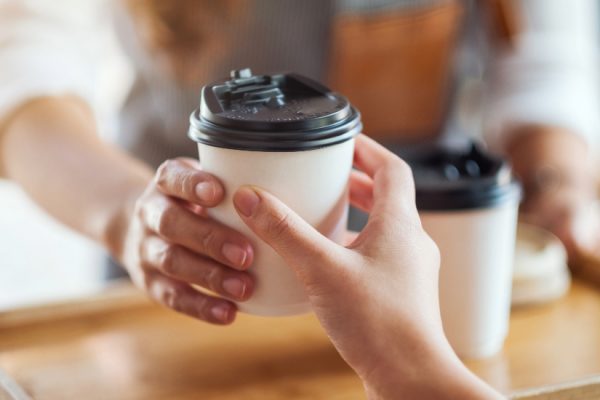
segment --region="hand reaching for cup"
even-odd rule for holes
[[[438,285],[439,254],[436,246],[422,228],[415,205],[413,180],[410,169],[403,161],[364,135],[357,138],[354,165],[362,171],[353,171],[350,181],[350,199],[352,204],[370,213],[368,224],[349,246],[343,247],[327,239],[272,195],[256,187],[242,187],[234,194],[234,203],[241,218],[263,240],[273,247],[295,272],[304,285],[314,310],[337,350],[362,379],[369,395],[378,398],[496,398],[500,397],[465,369],[452,351],[443,334],[438,303]]]
[[[533,125],[516,129],[506,147],[516,174],[522,181],[525,194],[520,210],[522,220],[549,230],[561,239],[567,250],[570,262],[576,261],[581,252],[600,256],[597,249],[600,242],[600,218],[597,205],[597,177],[595,165],[595,156],[589,145],[580,135],[556,127]]]
[[[120,260],[127,269],[134,283],[148,292],[153,299],[166,306],[180,312],[205,321],[217,324],[230,324],[235,317],[236,307],[233,302],[202,293],[194,289],[191,285],[198,285],[222,296],[237,301],[247,300],[252,293],[253,283],[251,276],[246,272],[253,260],[253,249],[250,243],[243,235],[207,217],[204,209],[218,205],[223,200],[224,190],[220,182],[213,176],[200,170],[197,161],[190,159],[167,160],[157,171],[153,180],[137,201],[128,219]]]

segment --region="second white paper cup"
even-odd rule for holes
[[[440,309],[445,333],[453,349],[461,358],[482,358],[490,356],[500,351],[507,335],[511,300],[511,288],[518,205],[518,198],[504,204],[491,208],[461,211],[439,212],[420,212],[423,227],[439,247],[441,258],[439,282]]]
[[[518,207],[520,198],[520,188],[513,178],[510,167],[506,160],[482,151],[477,145],[471,143],[459,148],[441,143],[426,148],[407,156],[415,177],[416,200],[423,227],[439,247],[441,259],[439,279],[439,294],[440,308],[444,331],[453,349],[461,358],[483,358],[497,353],[502,347],[508,331],[511,296],[511,287]]]

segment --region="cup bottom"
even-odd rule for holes
[[[302,302],[304,303],[291,304],[279,306],[261,306],[253,304],[237,303],[238,310],[243,313],[260,316],[277,317],[291,316],[305,314],[312,312],[311,304],[307,302]]]
[[[473,359],[483,359],[491,357],[495,355],[501,351],[504,345],[505,339],[504,335],[501,340],[490,341],[483,343],[478,346],[471,346],[470,348],[456,349],[455,350],[460,359],[464,360]]]

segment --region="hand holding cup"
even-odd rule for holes
[[[224,189],[216,177],[201,170],[197,161],[183,158],[165,161],[158,169],[153,180],[137,201],[130,216],[125,236],[121,261],[125,266],[135,284],[146,291],[155,301],[184,314],[215,324],[228,324],[234,320],[237,308],[231,300],[239,302],[247,300],[252,293],[254,283],[247,271],[253,261],[253,247],[242,234],[206,216],[206,209],[216,206],[224,199]],[[196,290],[192,285],[196,285],[220,296],[216,297]]]
[[[501,398],[466,370],[454,354],[443,333],[438,298],[439,253],[435,244],[422,228],[414,198],[414,186],[410,168],[403,161],[375,142],[362,135],[357,138],[354,165],[361,171],[353,171],[350,181],[350,202],[370,214],[367,225],[351,244],[345,247],[327,238],[269,192],[253,186],[242,187],[234,195],[234,203],[240,216],[253,232],[272,247],[295,273],[307,293],[313,309],[338,351],[363,380],[368,393],[375,398]]]

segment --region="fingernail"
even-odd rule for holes
[[[223,281],[223,289],[229,294],[236,298],[240,299],[244,297],[246,290],[246,286],[245,282],[240,279],[236,278],[230,278]]]
[[[208,202],[212,201],[215,197],[215,191],[214,184],[207,182],[200,182],[202,183],[197,184],[195,188],[196,195],[202,200]]]
[[[247,253],[244,249],[237,245],[229,243],[225,243],[222,248],[222,253],[225,258],[235,266],[243,266],[247,258]]]
[[[226,305],[222,304],[213,307],[211,310],[212,315],[218,320],[222,322],[228,322],[230,318],[230,307]]]
[[[251,217],[254,213],[260,201],[260,199],[256,192],[248,188],[244,188],[239,190],[234,199],[235,205],[240,212],[246,217]]]

